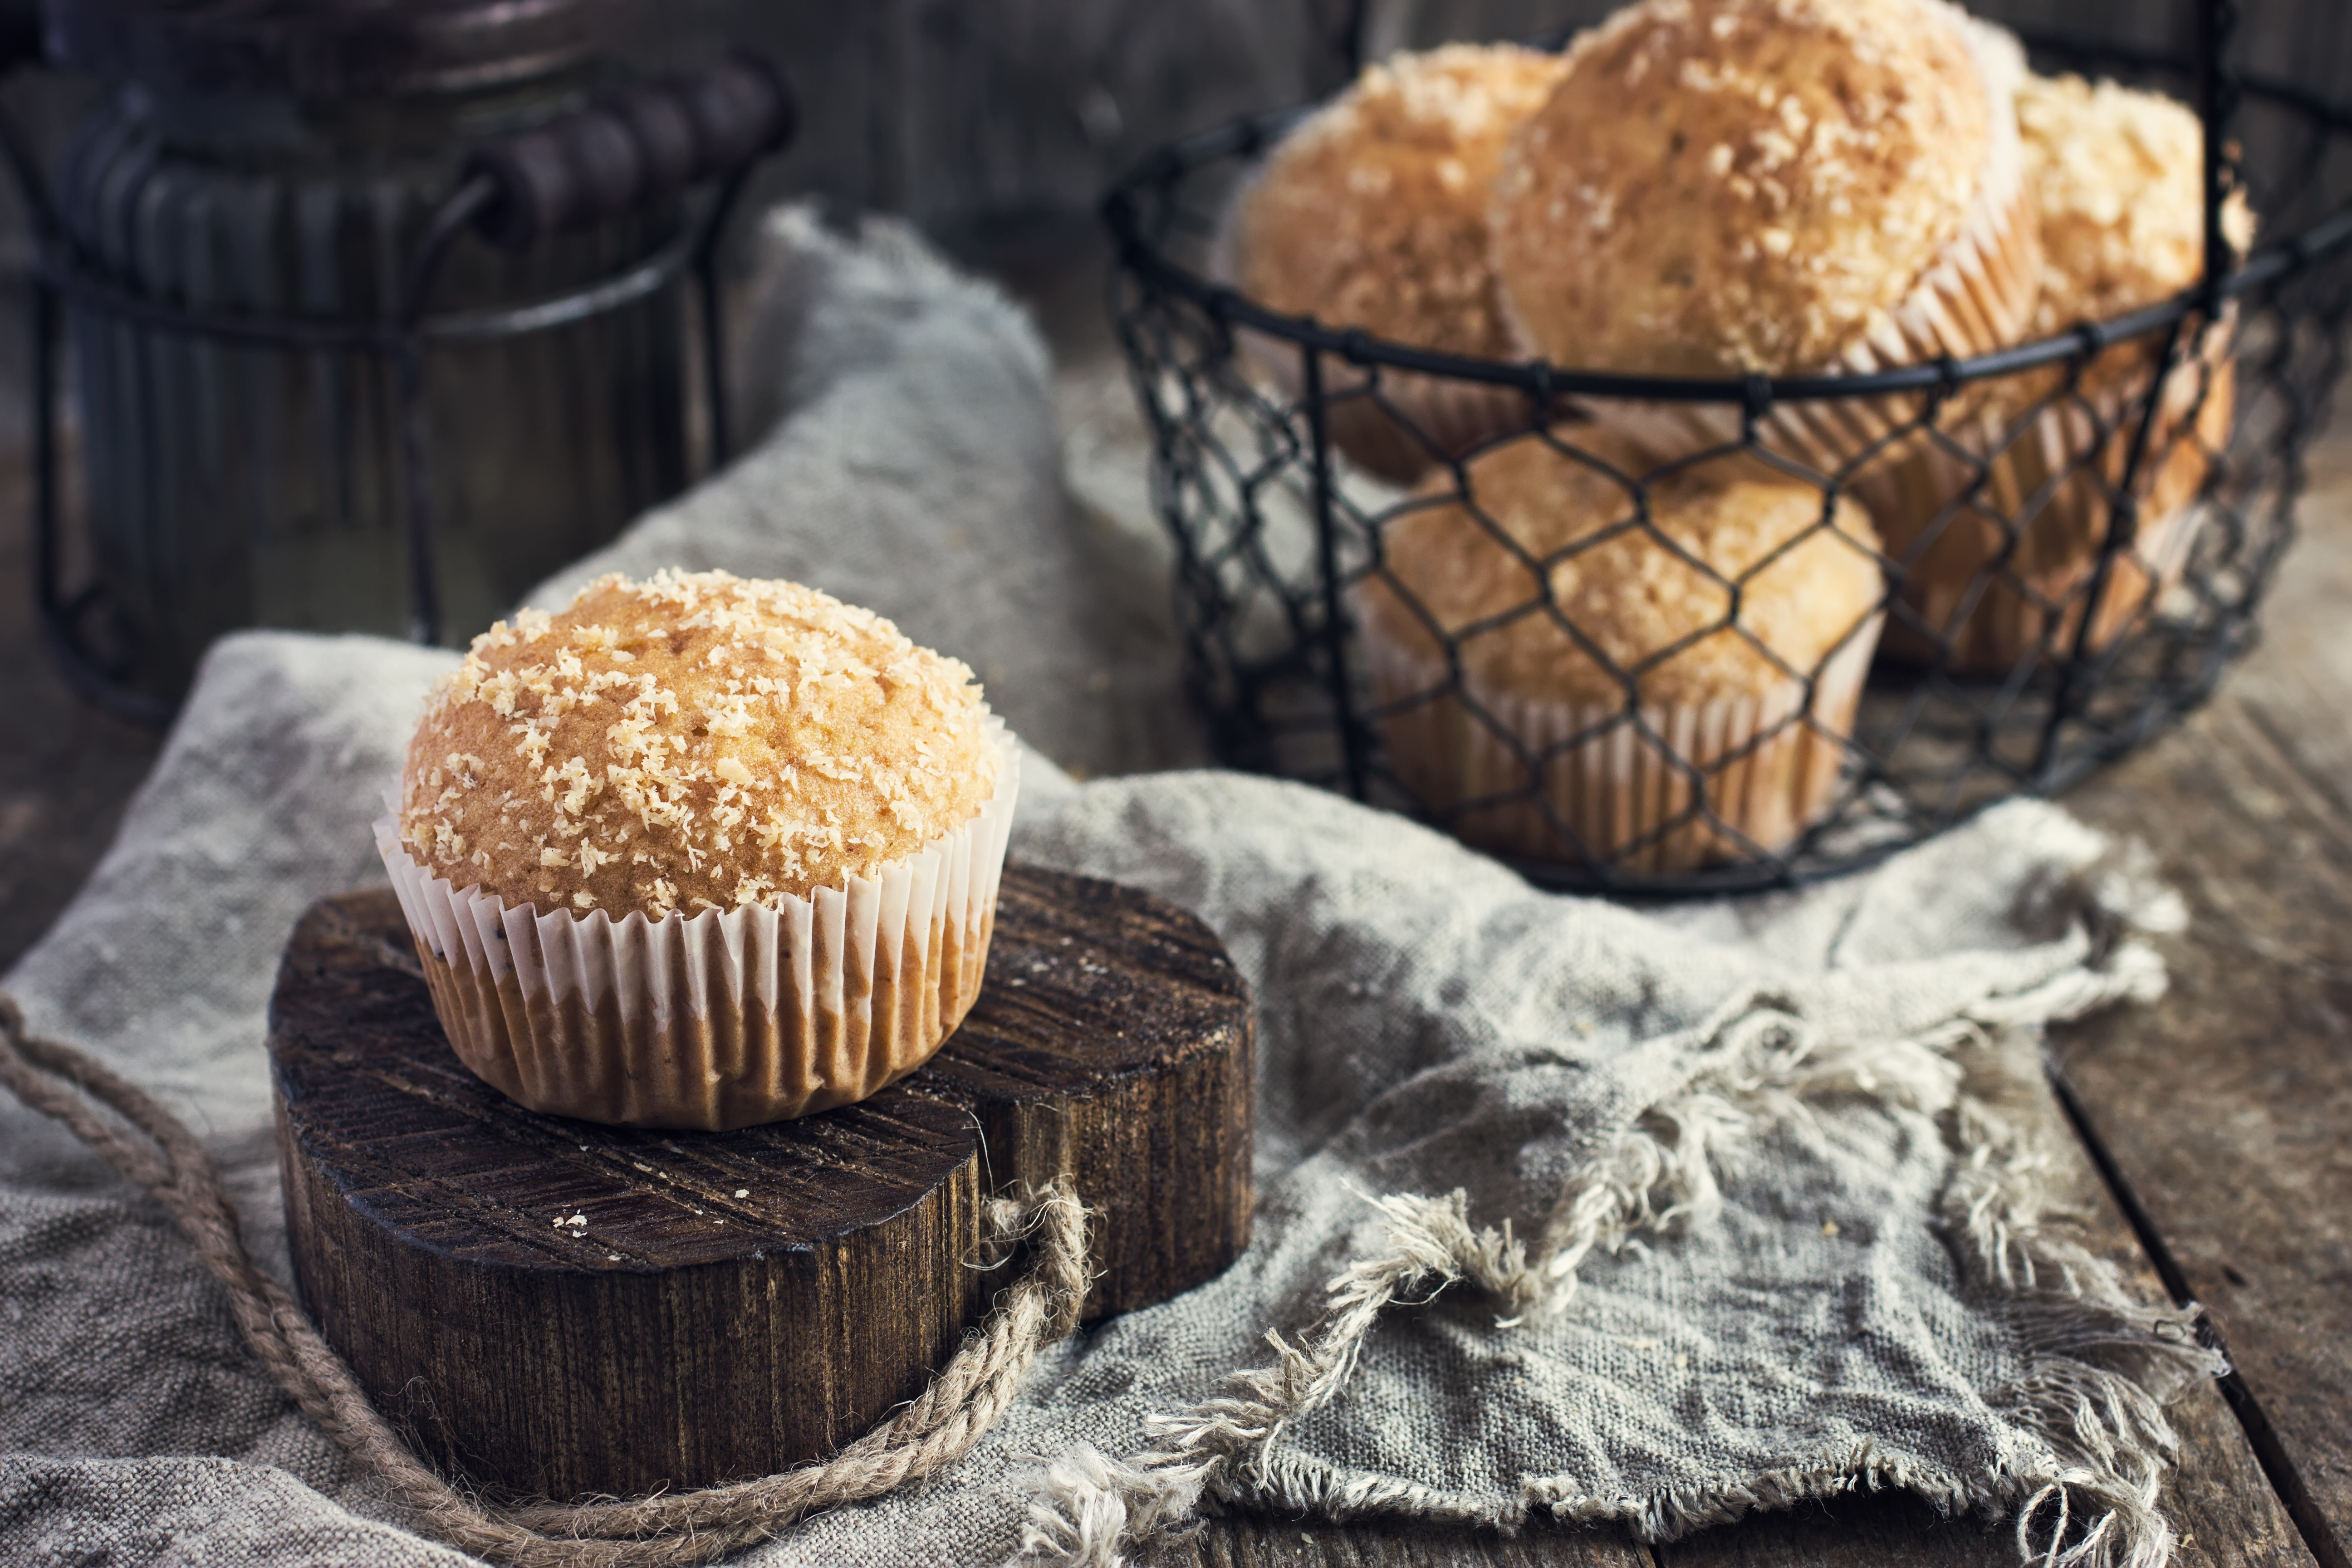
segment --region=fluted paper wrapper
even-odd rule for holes
[[[1946,642],[1945,667],[1957,673],[2007,674],[2028,656],[2049,659],[2105,651],[2130,630],[2180,576],[2196,535],[2197,500],[2216,454],[2227,447],[2234,418],[2234,377],[2226,321],[2210,331],[2201,351],[2168,374],[2140,476],[2137,531],[2129,548],[2118,551],[2092,606],[2093,581],[2113,518],[2112,488],[2117,486],[2145,405],[2128,373],[2053,402],[2011,438],[1996,416],[1972,436],[1980,458],[1939,444],[1916,450],[1857,492],[1881,527],[1888,555],[1906,562],[1905,599]],[[1906,625],[1889,632],[1888,652],[1922,661],[1937,657],[1936,641]],[[1913,541],[1941,519],[1941,532],[1915,555]],[[2015,540],[1986,513],[2024,521]]]
[[[1584,858],[1626,873],[1667,874],[1783,851],[1835,801],[1845,749],[1881,625],[1874,615],[1823,661],[1808,715],[1805,682],[1791,679],[1765,690],[1701,704],[1643,704],[1637,712],[1648,733],[1626,719],[1624,703],[1564,702],[1490,688],[1465,672],[1463,689],[1502,728],[1500,733],[1448,690],[1379,721],[1390,767],[1463,841],[1505,855],[1564,863]],[[1448,679],[1445,666],[1380,637],[1368,620],[1361,643],[1376,702],[1386,706],[1441,689]],[[1542,807],[1528,797],[1532,774],[1506,733],[1542,762]],[[1475,801],[1517,795],[1522,798],[1460,811]]]
[[[1000,762],[998,788],[971,823],[870,879],[855,877],[807,898],[649,921],[638,911],[614,922],[605,911],[540,913],[529,903],[511,906],[478,887],[461,890],[418,865],[398,840],[396,816],[377,820],[377,843],[413,933],[439,1016],[457,1055],[478,1076],[530,1109],[606,1123],[718,1131],[793,1118],[862,1100],[923,1064],[962,1020],[980,990],[1018,786],[1019,752],[1001,721],[989,720]]]
[[[2011,344],[2027,326],[2039,296],[2042,261],[2038,209],[2014,119],[2014,88],[2023,80],[2024,60],[2013,39],[1992,26],[1970,22],[1968,39],[1993,100],[1992,142],[1974,205],[1958,235],[1899,303],[1824,373],[1858,375],[1951,357],[1963,360]],[[1852,470],[1856,480],[1895,458],[1913,437],[1905,433],[1927,406],[1919,394],[1876,397],[1849,396],[1777,405],[1756,426],[1763,447],[1829,475]],[[1744,439],[1745,411],[1721,403],[1678,404],[1591,398],[1581,405],[1587,416],[1620,430],[1662,461]]]

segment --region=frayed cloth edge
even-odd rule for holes
[[[1337,1518],[1379,1514],[1506,1530],[1522,1522],[1548,1481],[1488,1504],[1395,1476],[1338,1480],[1340,1471],[1276,1447],[1285,1427],[1328,1402],[1351,1376],[1374,1321],[1405,1290],[1470,1281],[1513,1311],[1497,1327],[1566,1304],[1582,1258],[1716,1200],[1710,1147],[1744,1119],[1740,1102],[1797,1104],[1810,1094],[1855,1092],[1955,1115],[1954,1175],[2011,1164],[2008,1184],[1976,1193],[1954,1250],[1974,1287],[2013,1300],[2021,1274],[2052,1321],[2074,1321],[2101,1344],[2219,1370],[2186,1330],[2197,1313],[2130,1305],[2114,1267],[2079,1248],[2045,1245],[2039,1229],[2049,1163],[1985,1108],[1961,1095],[1948,1053],[1961,1043],[2163,994],[2165,966],[2138,933],[2179,928],[2179,901],[2126,852],[2070,874],[2079,962],[2021,993],[1981,997],[1926,1036],[1819,1052],[1803,1019],[1766,990],[1735,995],[1685,1042],[1703,1065],[1677,1092],[1642,1110],[1563,1193],[1539,1237],[1535,1266],[1510,1227],[1473,1229],[1461,1191],[1443,1200],[1402,1193],[1372,1200],[1389,1220],[1389,1251],[1357,1262],[1330,1283],[1326,1315],[1298,1345],[1269,1331],[1276,1364],[1234,1374],[1235,1393],[1146,1423],[1154,1446],[1122,1462],[1083,1446],[1049,1466],[1040,1479],[1013,1563],[1126,1568],[1128,1545],[1182,1532],[1205,1500],[1248,1500]],[[2174,1540],[2154,1502],[2175,1438],[2162,1418],[2107,1420],[2116,1403],[2154,1410],[2158,1399],[2126,1372],[2045,1352],[2036,1368],[2064,1373],[2038,1390],[1983,1390],[2046,1455],[2048,1462],[1973,1484],[1886,1460],[1790,1468],[1727,1486],[1675,1489],[1641,1500],[1549,1496],[1539,1504],[1557,1518],[1620,1523],[1654,1541],[1883,1479],[1946,1510],[2015,1515],[2020,1557],[2039,1568],[2166,1568]],[[2063,1305],[2040,1289],[2038,1268],[2057,1267],[2071,1293]],[[2104,1437],[2076,1440],[2085,1424]],[[1276,1486],[1282,1475],[1314,1487]]]

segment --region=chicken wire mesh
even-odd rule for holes
[[[2209,128],[2209,280],[2156,306],[1987,355],[1855,375],[1715,381],[1612,374],[1433,353],[1265,309],[1222,282],[1213,252],[1233,195],[1300,111],[1250,119],[1162,150],[1115,188],[1104,207],[1118,251],[1112,310],[1153,442],[1152,496],[1176,546],[1176,601],[1192,691],[1227,763],[1313,782],[1430,821],[1549,885],[1682,894],[1790,884],[1862,866],[2012,794],[2059,792],[2197,705],[2252,637],[2257,606],[2293,535],[2306,451],[2342,370],[2352,220],[2352,114],[2288,85],[2074,40],[2031,39],[2035,63],[2192,95]],[[2221,199],[2234,188],[2261,218],[2261,243],[2241,257],[2221,243]],[[2205,59],[2224,58],[2229,7],[2204,16]]]

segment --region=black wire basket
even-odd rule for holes
[[[1113,310],[1153,444],[1153,500],[1176,544],[1176,600],[1191,689],[1225,763],[1306,780],[1416,816],[1498,855],[1545,885],[1673,895],[1791,885],[1867,864],[2011,795],[2060,792],[2201,702],[2253,635],[2256,609],[2293,534],[2305,458],[2343,365],[2352,212],[2352,113],[2284,83],[2227,69],[2232,6],[2205,5],[2194,48],[2174,58],[2072,40],[2028,38],[2035,67],[2117,78],[2190,99],[2207,131],[2205,279],[2152,308],[1985,355],[1840,376],[1693,381],[1447,356],[1268,310],[1225,285],[1213,253],[1234,193],[1303,110],[1255,118],[1171,146],[1144,162],[1104,203],[1117,253]],[[1709,562],[1659,525],[1668,489],[1695,468],[1744,465],[1812,488],[1811,522],[1756,561]],[[1561,587],[1560,564],[1601,551],[1643,552],[1708,586],[1722,613],[1630,652]],[[1756,634],[1741,599],[1793,552],[1834,547],[1867,562],[1870,598],[1801,661]],[[1494,496],[1549,465],[1615,499],[1609,524],[1532,546],[1495,514]],[[1524,601],[1466,616],[1427,577],[1433,539],[1519,571]],[[1770,677],[1738,703],[1678,700],[1658,675],[1705,646],[1731,650]],[[1664,410],[1711,437],[1637,463],[1587,415],[1611,405]],[[1933,492],[1896,538],[1849,526],[1849,502],[1895,470]],[[1465,446],[1429,420],[1433,385],[1508,410]],[[2250,255],[2231,250],[2223,214],[2234,191],[2261,216],[2261,241]],[[1531,690],[1525,669],[1551,657],[1584,671],[1577,692]],[[1865,434],[1832,450],[1788,433],[1843,423]],[[1392,483],[1400,442],[1425,471],[1415,484]]]

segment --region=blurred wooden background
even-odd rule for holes
[[[1083,237],[1101,188],[1155,144],[1223,120],[1319,96],[1346,80],[1351,60],[1458,38],[1535,37],[1589,24],[1614,9],[1618,0],[890,0],[855,6],[771,0],[701,0],[704,30],[762,46],[794,69],[807,109],[801,144],[770,174],[771,189],[819,191],[835,209],[903,212],[966,257],[1052,248]],[[2340,0],[2241,0],[2239,35],[2245,68],[2324,91],[2352,75],[2352,6]],[[2026,31],[2062,31],[2182,58],[2194,53],[2197,7],[2190,0],[1971,0],[1971,10]]]

